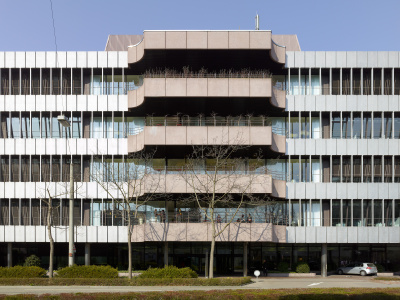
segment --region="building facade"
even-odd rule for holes
[[[132,235],[134,268],[141,269],[168,264],[191,267],[203,275],[210,243],[210,222],[194,204],[179,201],[192,191],[186,186],[173,184],[194,145],[236,144],[238,135],[249,150],[243,159],[240,177],[257,176],[260,188],[254,188],[253,193],[267,196],[265,204],[256,205],[244,204],[224,233],[217,238],[214,267],[217,274],[246,273],[260,267],[264,258],[273,270],[282,261],[293,267],[298,262],[308,262],[313,270],[320,270],[322,265],[332,269],[346,262],[357,261],[376,262],[391,271],[400,271],[400,183],[400,52],[345,52],[301,51],[296,36],[273,35],[271,31],[146,31],[141,36],[109,36],[105,52],[0,52],[0,265],[20,264],[30,254],[41,256],[44,267],[48,262],[48,238],[46,230],[46,206],[41,199],[48,189],[54,197],[53,232],[56,243],[56,265],[67,265],[68,241],[68,184],[72,159],[76,184],[74,211],[76,258],[78,264],[109,264],[123,269],[127,268],[127,229],[114,201],[92,177],[98,165],[108,164],[120,169],[127,164],[132,153],[155,150],[150,168],[164,178],[166,196],[140,207]],[[233,216],[234,208],[220,206],[216,211],[223,225]],[[72,124],[67,130],[56,119],[63,113]],[[263,158],[255,164],[252,153],[260,150]],[[205,170],[216,162],[204,160],[199,168]]]

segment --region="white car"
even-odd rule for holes
[[[342,267],[338,268],[337,272],[339,275],[346,274],[360,275],[363,276],[368,275],[377,274],[377,267],[372,263],[352,263]]]

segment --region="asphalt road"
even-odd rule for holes
[[[21,294],[50,294],[73,293],[113,293],[136,292],[165,291],[212,290],[241,289],[276,289],[299,288],[331,288],[335,287],[348,288],[382,288],[393,287],[400,288],[400,276],[398,281],[379,281],[375,280],[371,277],[349,276],[335,276],[324,278],[318,276],[310,278],[276,278],[270,277],[266,278],[254,279],[254,283],[244,286],[236,287],[223,286],[225,287],[212,286],[208,287],[194,286],[140,286],[136,287],[118,286],[40,286],[0,286],[0,294],[12,295]]]

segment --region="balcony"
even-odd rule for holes
[[[217,49],[244,50],[271,50],[271,39],[272,35],[271,31],[263,31],[258,31],[144,31],[144,38],[140,43],[128,47],[128,64],[135,63],[143,59],[146,50],[151,50],[213,50]]]
[[[163,97],[234,97],[263,97],[268,98],[272,97],[272,83],[271,78],[145,78],[142,86],[135,90],[128,91],[128,109],[139,107],[145,100],[145,98],[156,97],[158,98]]]
[[[165,241],[200,242],[211,242],[211,223],[149,223],[135,226],[133,227],[132,242],[143,242],[152,241],[156,242]],[[286,243],[286,226],[278,225],[273,225],[270,223],[231,223],[220,236],[216,237],[216,241],[223,242],[263,242]],[[217,223],[215,228],[221,229],[227,224],[225,223]]]

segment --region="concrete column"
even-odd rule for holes
[[[8,243],[7,244],[7,267],[12,267],[12,243],[10,242]]]
[[[85,243],[85,265],[88,266],[90,265],[90,259],[91,255],[90,252],[91,248],[90,245],[91,247],[90,243]]]
[[[327,277],[327,244],[322,244],[321,263],[321,276],[323,277]]]
[[[209,270],[209,254],[208,250],[206,250],[205,257],[205,277],[208,278]]]
[[[164,245],[164,266],[167,267],[168,265],[168,242],[165,242]]]
[[[248,242],[244,242],[243,247],[243,275],[244,277],[247,276],[248,270]]]

